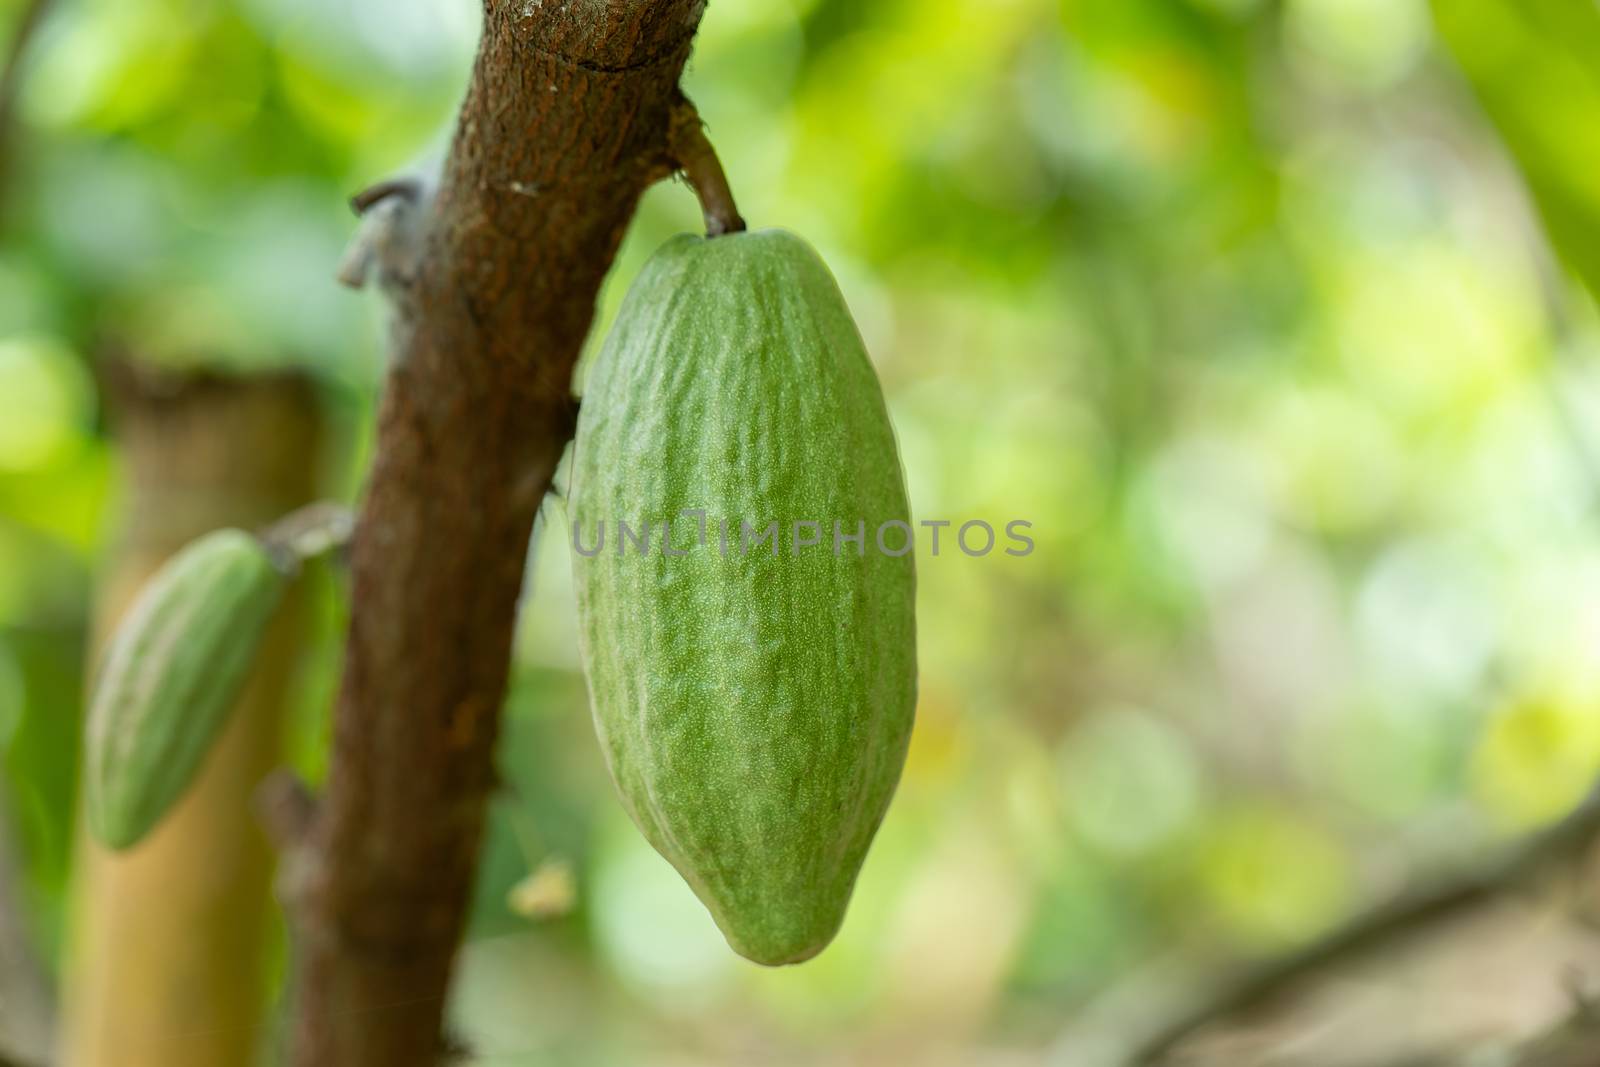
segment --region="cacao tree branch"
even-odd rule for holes
[[[1599,788],[1562,821],[1503,852],[1483,866],[1437,881],[1358,917],[1295,954],[1269,963],[1222,987],[1190,1011],[1162,1026],[1130,1056],[1129,1063],[1142,1066],[1161,1063],[1185,1041],[1207,1027],[1263,1007],[1303,982],[1339,964],[1403,940],[1522,885],[1550,867],[1577,859],[1600,835],[1600,792]]]
[[[486,0],[482,42],[437,196],[421,203],[414,271],[401,286],[386,287],[394,303],[391,367],[380,412],[375,460],[351,547],[352,611],[328,780],[309,829],[293,914],[297,956],[290,1060],[298,1067],[418,1067],[436,1062],[453,955],[462,927],[494,772],[492,755],[508,673],[514,620],[532,523],[572,429],[571,373],[592,320],[595,298],[643,189],[663,175],[678,83],[705,0],[576,0],[562,5]]]
[[[705,132],[703,121],[693,103],[680,92],[674,102],[669,140],[674,166],[683,172],[700,201],[708,237],[744,231],[747,225],[739,213],[722,164]]]

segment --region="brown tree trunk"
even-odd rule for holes
[[[486,0],[482,43],[438,197],[421,203],[415,260],[389,266],[396,318],[391,371],[381,412],[375,463],[352,549],[353,613],[327,793],[292,850],[297,873],[292,899],[298,960],[293,1062],[300,1067],[406,1067],[437,1063],[447,986],[479,848],[516,611],[532,522],[572,429],[571,372],[592,320],[595,297],[643,189],[675,168],[671,144],[677,85],[705,0],[576,0],[560,4]]]
[[[63,1062],[67,1067],[245,1067],[263,1042],[265,960],[272,855],[255,819],[251,793],[279,758],[285,692],[302,634],[300,613],[292,603],[276,624],[239,708],[191,791],[149,838],[127,853],[109,853],[81,834],[75,888],[76,921],[64,1007]],[[124,502],[119,534],[100,588],[96,630],[100,645],[137,589],[170,554],[201,533],[225,526],[255,528],[306,502],[315,490],[320,431],[316,399],[304,381],[289,377],[231,381],[213,378],[160,379],[122,369],[107,373],[108,395],[124,462]]]

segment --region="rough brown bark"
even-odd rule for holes
[[[705,0],[487,0],[482,43],[438,196],[424,202],[416,258],[387,272],[397,320],[373,470],[352,547],[353,609],[329,781],[295,857],[296,876],[286,889],[295,918],[297,966],[291,1060],[299,1067],[406,1067],[437,1062],[446,990],[479,848],[515,615],[532,523],[572,429],[571,373],[592,320],[595,297],[643,189],[673,170],[668,137],[675,91]]]
[[[193,786],[152,835],[127,853],[108,852],[80,833],[74,884],[75,923],[64,1005],[62,1062],[73,1067],[242,1067],[255,1061],[267,1007],[266,986],[272,853],[250,806],[255,785],[279,760],[285,693],[303,635],[303,617],[292,599],[273,627],[237,710]],[[99,586],[96,626],[99,645],[150,573],[189,540],[221,526],[263,526],[311,498],[316,484],[321,418],[310,385],[298,377],[239,379],[151,376],[120,368],[104,377],[125,471],[122,514],[114,547]]]

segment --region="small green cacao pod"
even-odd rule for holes
[[[94,692],[87,727],[86,782],[89,824],[98,840],[118,850],[139,842],[162,818],[192,782],[235,705],[266,630],[289,580],[256,537],[228,528],[202,537],[173,556],[140,592],[115,633]]]
[[[837,932],[866,852],[891,799],[905,759],[915,705],[914,575],[903,473],[879,383],[837,284],[812,248],[791,233],[768,231],[669,241],[644,267],[590,373],[579,419],[569,497],[582,648],[597,726],[613,777],[634,821],[702,899],[736,952],[767,965],[800,962],[818,953]],[[649,551],[638,548],[640,527],[651,523]]]

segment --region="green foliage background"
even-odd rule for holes
[[[1034,555],[920,558],[921,703],[911,762],[840,941],[813,965],[769,973],[741,963],[614,802],[587,720],[563,536],[539,536],[501,759],[509,787],[497,803],[455,1014],[485,1063],[634,1063],[670,1047],[685,1061],[763,1062],[777,1048],[898,1060],[907,1049],[1052,1048],[1075,1016],[1157,961],[1216,967],[1289,948],[1414,876],[1565,811],[1600,767],[1600,598],[1597,317],[1583,283],[1600,288],[1600,8],[1581,0],[1250,0],[715,0],[687,79],[750,220],[806,234],[838,273],[888,388],[917,518],[1033,522]],[[345,196],[440,150],[476,38],[470,0],[74,0],[53,11],[30,55],[0,245],[0,752],[42,942],[60,942],[88,603],[117,480],[89,366],[108,341],[175,365],[312,368],[348,444],[328,491],[357,492],[381,361],[381,306],[331,282],[351,222]],[[651,249],[698,220],[686,189],[650,192],[602,303],[603,320]],[[342,611],[328,582],[321,643],[306,656],[299,762],[317,769]],[[536,923],[508,905],[510,889],[552,855],[573,863],[578,893],[571,915]]]

